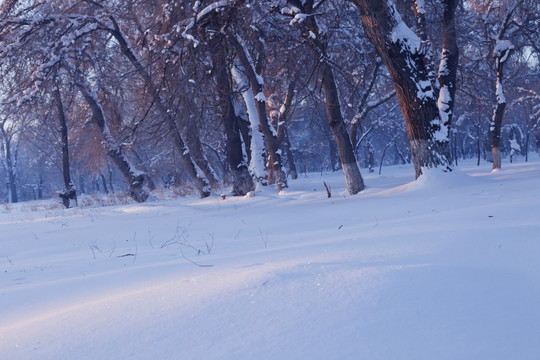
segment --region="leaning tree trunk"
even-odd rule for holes
[[[364,183],[357,164],[353,149],[345,123],[342,117],[337,89],[331,68],[327,63],[322,63],[322,86],[325,97],[326,111],[330,127],[337,145],[341,163],[345,177],[348,193],[355,194],[364,189]]]
[[[131,165],[123,153],[122,147],[117,144],[113,138],[111,133],[107,125],[106,118],[103,109],[93,94],[88,90],[84,84],[78,83],[77,85],[91,109],[94,119],[102,133],[103,139],[102,143],[107,151],[107,154],[118,168],[130,186],[130,195],[136,202],[144,202],[148,198],[149,194],[146,190],[144,184],[144,173],[136,171]]]
[[[411,31],[402,20],[394,5],[385,1],[373,0],[351,0],[359,9],[362,19],[364,30],[368,38],[374,45],[378,54],[390,73],[395,88],[398,101],[405,120],[416,176],[420,176],[425,168],[441,167],[446,170],[451,170],[451,165],[449,158],[448,124],[442,121],[438,109],[432,84],[428,77],[423,55],[421,51],[421,42],[418,36]]]
[[[143,79],[149,91],[150,95],[156,99],[155,105],[158,112],[163,119],[170,127],[175,147],[179,150],[181,163],[188,173],[198,190],[201,197],[208,197],[211,193],[207,179],[205,179],[204,174],[199,171],[191,158],[190,152],[188,147],[182,138],[181,134],[175,119],[171,115],[163,98],[160,93],[159,86],[153,80],[149,72],[135,52],[124,33],[114,18],[115,17],[109,16],[113,26],[103,28],[107,31],[118,41],[121,50],[124,55],[129,60],[136,71]]]
[[[75,187],[71,179],[70,172],[70,165],[68,141],[68,130],[67,121],[59,88],[59,84],[55,84],[54,93],[57,108],[60,127],[62,158],[62,169],[64,184],[64,191],[60,192],[59,196],[62,200],[63,204],[66,208],[70,208],[73,204],[77,205],[77,196]]]
[[[188,146],[191,152],[191,156],[196,165],[199,167],[208,181],[211,188],[215,188],[219,186],[219,182],[216,174],[212,168],[202,148],[199,129],[196,118],[196,112],[197,107],[195,102],[190,96],[184,96],[183,100],[185,107],[189,114],[182,124],[184,131],[183,135]]]
[[[365,188],[365,186],[354,153],[345,122],[344,122],[340,106],[339,95],[331,66],[329,65],[328,58],[326,51],[326,42],[313,16],[309,16],[303,21],[303,25],[304,38],[312,45],[312,49],[316,58],[320,63],[322,78],[322,87],[325,97],[326,112],[329,124],[338,148],[341,163],[345,178],[347,189],[350,194],[356,194]],[[313,14],[315,5],[313,0],[302,1],[298,0],[289,0],[290,3],[308,14]]]

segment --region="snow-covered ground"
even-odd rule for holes
[[[368,189],[355,196],[345,195],[342,174],[313,174],[290,182],[290,187],[279,196],[269,189],[253,197],[235,198],[183,199],[117,206],[71,209],[24,204],[0,206],[0,359],[415,359],[540,359],[540,159],[504,165],[504,170],[492,173],[487,162],[478,167],[468,162],[453,174],[428,173],[415,183],[410,166],[383,168],[383,176],[364,174]],[[332,186],[332,198],[328,199],[322,181]]]

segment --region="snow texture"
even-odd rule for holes
[[[395,6],[391,1],[389,4],[394,20],[396,24],[393,29],[391,35],[391,41],[394,43],[400,44],[404,50],[410,52],[411,54],[415,54],[419,52],[421,47],[421,40],[403,21],[400,15]]]
[[[510,144],[510,147],[513,154],[516,154],[521,153],[521,147],[518,142],[517,139],[511,139],[509,140]]]
[[[507,60],[510,53],[514,48],[514,45],[508,40],[497,40],[494,50],[494,54],[498,59],[498,60],[501,64]]]
[[[289,23],[291,26],[297,23],[301,23],[309,16],[308,14],[300,13],[296,13],[294,17]]]
[[[188,33],[194,26],[196,22],[200,21],[203,17],[207,15],[211,12],[223,7],[230,5],[228,0],[221,0],[213,3],[207,6],[196,15],[196,21],[191,20],[185,28],[181,35],[184,38],[188,40],[193,42],[195,47],[199,45],[199,41],[192,36],[192,35]],[[197,11],[200,5],[198,0],[192,10]]]
[[[425,80],[418,80],[416,81],[417,91],[417,95],[418,99],[424,100],[432,99],[434,96],[434,94],[431,82],[427,79]]]
[[[438,142],[447,142],[448,140],[449,129],[447,125],[442,121],[438,118],[437,118],[432,121],[432,123],[436,129],[433,134],[433,139]]]
[[[452,101],[449,89],[447,85],[444,85],[440,88],[438,102],[439,113],[443,124],[449,124],[449,117],[451,113],[450,106],[451,101]],[[446,129],[446,139],[448,134],[448,129]]]
[[[503,86],[499,78],[497,78],[496,85],[496,93],[497,103],[500,104],[506,103],[506,99],[504,93]]]
[[[263,92],[262,91],[260,92],[256,95],[255,96],[255,100],[257,100],[259,102],[266,102],[267,100]]]
[[[427,13],[425,7],[425,0],[415,0],[416,9],[419,14],[421,14],[426,15]]]

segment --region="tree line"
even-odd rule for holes
[[[146,0],[4,0],[0,5],[0,142],[5,201],[51,196],[56,191],[67,208],[76,205],[78,195],[94,188],[110,192],[123,181],[133,199],[143,203],[157,186],[189,189],[204,198],[221,186],[230,186],[236,196],[274,183],[279,192],[302,171],[342,169],[349,194],[361,192],[365,186],[360,170],[362,164],[373,172],[375,164],[413,162],[417,178],[429,168],[450,172],[460,157],[485,157],[500,169],[503,156],[526,155],[535,144],[540,149],[540,69],[539,52],[540,5],[534,0],[387,0],[270,0],[266,1],[234,0],[176,1]]]

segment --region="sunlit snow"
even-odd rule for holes
[[[0,359],[415,359],[540,359],[540,271],[540,202],[540,158],[526,164],[520,157],[493,174],[489,162],[477,167],[469,161],[451,173],[426,171],[415,183],[412,165],[383,168],[382,175],[366,174],[367,189],[354,196],[347,196],[342,173],[304,174],[278,195],[272,187],[249,197],[184,198],[176,200],[65,210],[51,202],[0,205]],[[322,181],[331,187],[332,197],[328,198]]]

